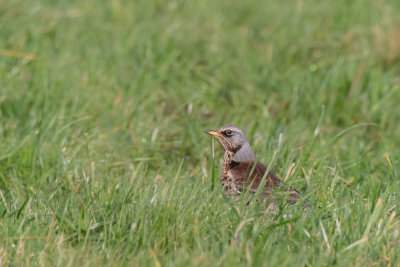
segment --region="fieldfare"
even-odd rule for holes
[[[283,183],[276,175],[269,171],[267,174],[267,169],[261,162],[257,161],[256,157],[251,148],[242,130],[236,126],[232,125],[226,125],[220,127],[215,130],[205,130],[204,132],[217,138],[220,143],[225,150],[224,159],[221,177],[221,184],[223,187],[225,193],[229,196],[238,196],[246,189],[250,191],[250,193],[256,193],[259,187],[262,186],[260,189],[260,196],[266,200],[269,200],[271,195],[278,187],[282,187]],[[291,204],[293,204],[300,200],[300,193],[291,187],[287,187],[280,192],[284,191],[284,198]]]

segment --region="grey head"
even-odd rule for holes
[[[224,149],[226,153],[232,154],[232,161],[239,162],[251,160],[257,160],[249,144],[245,135],[242,130],[238,127],[234,125],[225,125],[213,130],[205,130],[204,132],[217,138],[220,143]]]

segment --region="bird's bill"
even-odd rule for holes
[[[208,134],[213,136],[220,137],[221,135],[218,131],[212,130],[205,130],[204,132]]]

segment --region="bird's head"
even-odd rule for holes
[[[223,147],[225,151],[228,151],[233,153],[233,154],[240,150],[244,145],[248,145],[248,143],[245,135],[241,129],[236,126],[232,125],[226,125],[224,126],[218,127],[217,129],[213,130],[205,130],[204,132],[215,137],[216,137]]]

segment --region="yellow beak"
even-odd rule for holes
[[[217,131],[211,130],[205,130],[204,132],[210,135],[217,137],[221,137],[223,135]]]

